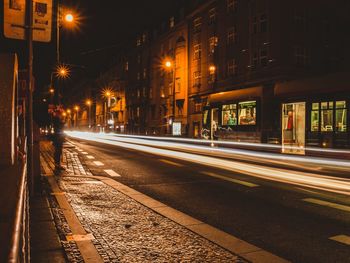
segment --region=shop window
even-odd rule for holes
[[[336,121],[335,125],[336,127],[336,131],[341,132],[346,132],[347,130],[347,108],[346,101],[336,101],[336,106],[335,121]]]
[[[319,103],[312,103],[311,118],[311,131],[319,131]]]
[[[332,131],[333,131],[333,102],[321,102],[321,131],[325,132]]]
[[[237,125],[237,104],[229,104],[227,105],[223,105],[222,108],[222,125],[232,126]]]
[[[238,116],[239,116],[238,120],[238,124],[241,125],[256,125],[256,101],[245,101],[247,102],[242,102],[238,103]]]

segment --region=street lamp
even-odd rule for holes
[[[174,62],[173,63],[170,59],[166,59],[164,63],[165,68],[172,71],[172,100],[173,98],[172,105],[172,112],[171,121],[169,118],[169,126],[171,127],[171,131],[173,134],[173,125],[175,118],[175,108],[176,100],[175,89],[175,85],[176,75],[175,77],[176,71],[176,59],[173,59]]]
[[[76,111],[75,126],[77,129],[78,125],[78,115],[80,107],[76,105],[75,107],[74,105],[74,110]]]
[[[89,113],[88,111],[88,116],[89,130],[91,127],[91,109],[92,101],[89,99],[87,99],[86,101],[86,105],[88,106]]]
[[[108,123],[107,116],[109,116],[109,114],[111,103],[111,97],[115,95],[114,94],[113,90],[109,88],[106,88],[102,90],[102,96],[107,99],[107,104],[105,101],[105,122],[105,127],[108,127]]]

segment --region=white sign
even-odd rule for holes
[[[26,29],[25,31],[26,21],[25,19],[26,15],[26,0],[4,0],[4,33],[5,37],[13,39],[26,40]],[[51,42],[52,24],[52,8],[53,10],[52,0],[33,0],[33,40],[41,42]]]
[[[181,122],[173,122],[172,127],[172,135],[175,136],[181,136]]]

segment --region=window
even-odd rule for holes
[[[161,98],[165,98],[165,91],[164,86],[163,84],[160,88],[160,94]]]
[[[216,21],[216,8],[213,8],[209,10],[209,24],[214,24]]]
[[[312,103],[311,112],[311,131],[314,132],[320,131],[323,132],[331,132],[335,131],[340,132],[347,132],[347,105],[346,101],[327,101],[323,102]]]
[[[153,89],[151,86],[149,89],[149,98],[152,99],[153,97]]]
[[[201,26],[202,22],[201,21],[201,17],[199,17],[195,19],[193,23],[193,30],[196,34],[196,32],[200,32],[201,30]]]
[[[201,46],[200,44],[196,44],[195,46],[194,44],[194,60],[198,60],[201,59]]]
[[[208,80],[208,82],[214,82],[216,78],[215,79],[216,67],[215,65],[210,65],[208,69],[209,73]]]
[[[139,117],[140,117],[140,107],[137,107],[136,112],[136,116]]]
[[[260,17],[260,32],[263,33],[268,31],[268,27],[267,16],[266,14],[262,14]]]
[[[141,55],[139,53],[137,56],[137,63],[140,64],[141,62]]]
[[[311,131],[319,131],[319,103],[312,103],[311,118]]]
[[[262,49],[261,51],[260,49],[260,66],[262,67],[266,67],[268,63],[268,62],[267,50],[266,49]]]
[[[238,124],[241,125],[256,125],[256,101],[248,101],[244,102],[239,102],[238,105],[238,116],[239,116],[238,120]]]
[[[137,89],[137,97],[140,98],[141,92],[140,94],[140,89]]]
[[[142,43],[145,43],[147,39],[147,35],[148,34],[144,33],[142,35]]]
[[[168,93],[169,95],[173,95],[173,83],[171,83],[173,82],[169,83],[168,88]]]
[[[254,69],[256,69],[258,66],[258,54],[256,51],[253,53],[252,64]]]
[[[258,33],[257,18],[258,17],[253,17],[252,22],[252,32],[253,34],[257,34]]]
[[[226,105],[223,105],[222,108],[222,125],[226,125],[231,126],[237,125],[237,104],[230,104]]]
[[[335,121],[336,121],[335,125],[336,127],[336,131],[341,132],[346,132],[347,130],[347,108],[346,101],[336,101],[336,106]]]
[[[140,72],[137,72],[137,80],[140,80],[140,74],[141,76]]]
[[[144,98],[145,96],[146,98],[146,87],[143,87],[142,93],[144,94],[142,94]]]
[[[213,36],[209,38],[209,51],[210,53],[214,53],[216,48],[218,45],[218,37],[214,36]]]
[[[145,67],[143,70],[143,79],[146,79],[147,75],[147,70]]]
[[[173,17],[171,17],[169,21],[169,25],[171,29],[172,28],[175,26],[175,18]]]
[[[200,102],[195,102],[194,107],[194,112],[201,112],[202,108],[202,103]]]
[[[231,59],[227,61],[227,74],[228,76],[232,76],[236,74],[236,64],[235,59]]]
[[[236,39],[234,38],[236,38],[235,31],[235,27],[232,27],[228,29],[227,32],[227,44],[232,44],[234,43]]]
[[[136,46],[141,46],[141,39],[139,36],[136,41]]]
[[[298,66],[305,66],[307,63],[307,59],[308,61],[306,49],[305,47],[296,47],[294,48],[294,52],[295,64]]]
[[[195,71],[194,74],[194,85],[196,86],[200,85],[201,81],[201,72],[199,71]]]
[[[180,78],[176,78],[176,92],[179,93],[181,92],[181,79]]]
[[[233,12],[235,9],[237,2],[237,0],[226,0],[227,10],[227,12]]]

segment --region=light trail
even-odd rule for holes
[[[174,150],[162,149],[148,146],[112,140],[110,136],[103,134],[76,132],[67,132],[68,135],[74,138],[97,142],[106,144],[149,153],[195,163],[207,166],[248,175],[268,180],[291,184],[299,186],[322,190],[346,195],[350,196],[350,180],[342,178],[322,175],[314,173],[309,173],[289,170],[285,169],[270,167],[254,164],[248,164],[235,161],[222,159],[194,154],[175,151]]]
[[[94,136],[98,135],[101,138],[110,140],[149,146],[154,147],[163,147],[163,148],[181,151],[186,151],[191,153],[207,155],[217,157],[243,160],[244,161],[250,161],[256,163],[275,165],[296,169],[301,169],[316,172],[320,172],[320,170],[350,174],[350,161],[326,158],[321,158],[306,156],[302,156],[296,155],[296,156],[265,152],[259,152],[241,149],[221,148],[172,142],[138,139],[136,137],[116,136],[112,134],[97,133],[83,133],[79,132],[77,133]],[[78,132],[66,132],[68,134],[73,133],[73,134]]]
[[[258,148],[263,149],[271,149],[282,150],[282,146],[278,144],[255,143],[243,142],[221,141],[217,141],[200,139],[180,138],[168,137],[150,136],[134,135],[130,135],[111,133],[101,133],[110,136],[117,137],[134,138],[161,141],[169,141],[189,143],[202,144],[209,144],[231,146],[241,146]],[[328,149],[312,147],[302,147],[288,146],[288,149],[293,150],[298,150],[303,149],[307,151],[317,152],[322,153],[350,154],[350,150],[340,149]]]

